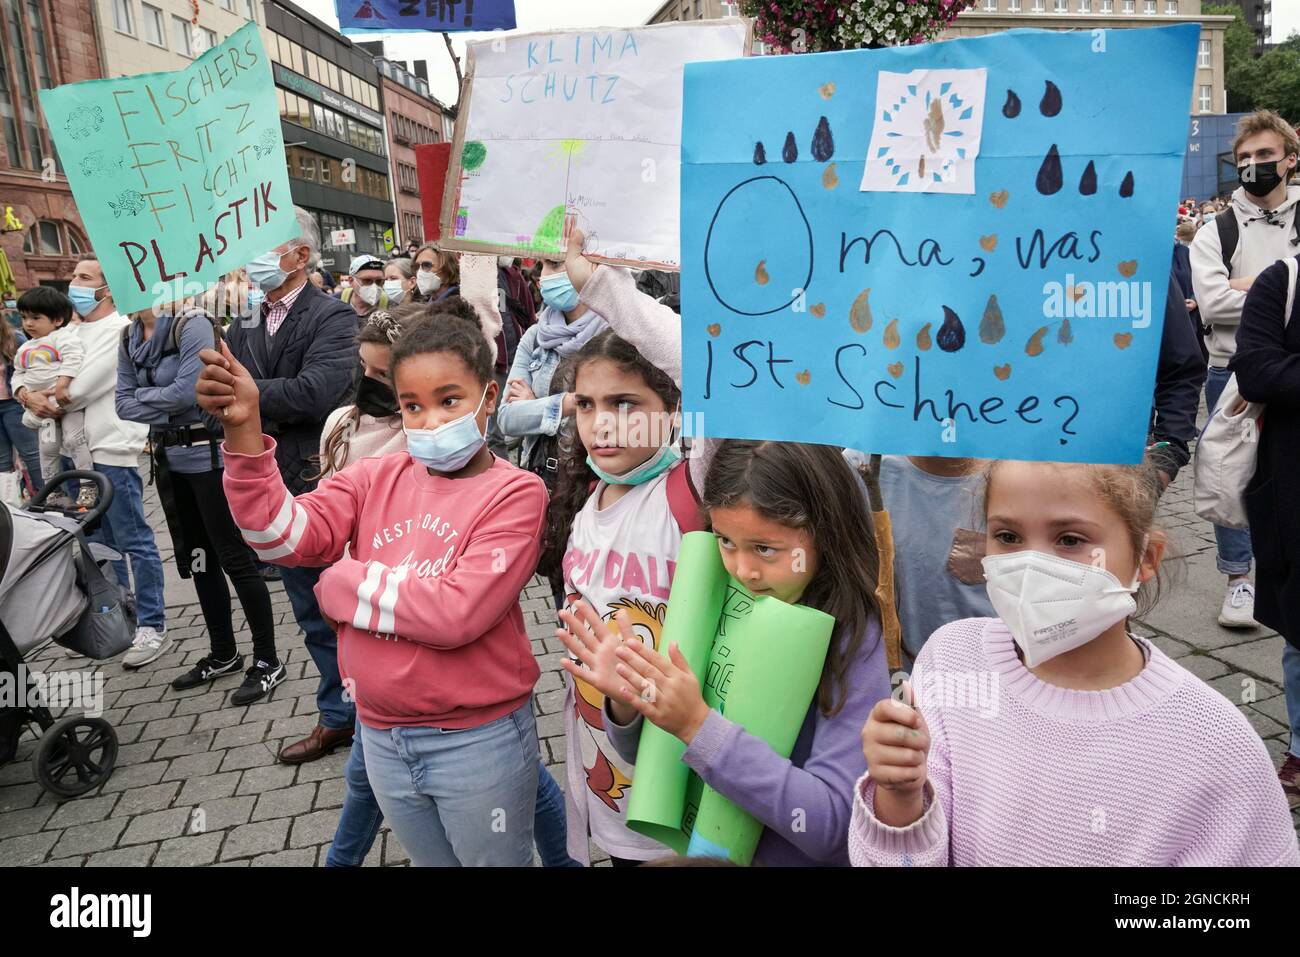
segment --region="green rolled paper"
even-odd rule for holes
[[[788,758],[818,685],[834,627],[834,619],[819,611],[766,596],[756,598],[725,572],[715,536],[708,533],[690,533],[684,536],[674,577],[660,650],[665,655],[670,642],[676,642],[700,681],[706,703],[770,745],[779,754]],[[665,844],[678,853],[725,856],[742,866],[751,862],[763,825],[708,786],[682,762],[686,745],[647,721],[642,728],[628,813],[628,826]]]
[[[719,628],[705,684],[705,702],[751,734],[768,743],[777,754],[789,758],[817,689],[834,630],[834,618],[818,610],[786,603],[769,596],[753,598],[733,580],[724,606],[723,627]],[[726,856],[735,863],[746,867],[752,859],[764,825],[709,786],[703,784],[687,853],[694,855]]]
[[[683,535],[658,651],[666,657],[670,643],[676,642],[696,677],[704,675],[711,656],[716,629],[727,590],[728,576],[722,563],[715,535],[705,532],[693,532]],[[646,720],[641,733],[635,765],[635,783],[629,799],[627,822],[630,829],[659,841],[680,854],[686,853],[691,829],[683,825],[690,769],[682,760],[686,746],[674,736]]]

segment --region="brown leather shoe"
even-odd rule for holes
[[[318,724],[306,738],[286,745],[279,751],[278,760],[283,764],[299,764],[314,761],[344,746],[351,746],[354,732],[354,728],[330,729]]]

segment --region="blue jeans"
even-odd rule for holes
[[[369,783],[385,817],[415,866],[530,866],[532,862],[533,828],[539,761],[539,747],[531,699],[514,712],[474,729],[448,730],[425,727],[403,727],[380,731],[359,722]]]
[[[1229,576],[1248,575],[1251,570],[1253,555],[1251,538],[1249,529],[1234,529],[1214,525],[1217,548],[1217,566],[1219,571]],[[1207,409],[1212,413],[1231,375],[1229,369],[1210,367],[1207,372],[1205,387]]]
[[[33,430],[22,424],[23,407],[15,399],[0,400],[0,472],[8,472],[12,470],[15,450],[20,455],[26,467],[32,486],[28,491],[33,494],[43,483],[37,438]]]
[[[94,463],[94,469],[108,478],[114,489],[113,499],[97,530],[91,537],[130,558],[131,577],[127,578],[127,564],[125,559],[112,563],[121,584],[133,583],[139,625],[162,630],[165,626],[164,574],[153,531],[145,519],[142,497],[143,484],[137,469]]]
[[[345,770],[346,794],[335,835],[326,859],[326,867],[361,867],[373,844],[383,819],[383,814],[371,788],[367,775],[361,734],[356,734]],[[566,814],[563,794],[552,775],[539,762],[538,783],[534,821],[534,840],[544,867],[581,867],[567,853]]]
[[[1300,757],[1300,649],[1288,641],[1284,644],[1283,657],[1284,689],[1291,734],[1289,752],[1293,756]]]
[[[322,618],[313,589],[324,569],[318,568],[280,566],[281,580],[290,601],[296,621],[305,633],[305,645],[320,674],[317,696],[319,723],[330,730],[352,727],[354,723],[354,705],[343,698],[343,687],[337,659],[337,636]]]

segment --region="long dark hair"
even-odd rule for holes
[[[3,371],[3,366],[11,363],[18,348],[17,332],[5,317],[0,317],[0,371]]]
[[[562,444],[555,490],[548,508],[546,529],[538,571],[548,578],[554,591],[562,590],[564,577],[562,564],[574,519],[587,500],[591,485],[597,478],[586,462],[587,452],[575,430],[572,442]],[[660,397],[668,410],[675,409],[681,394],[670,377],[643,357],[632,344],[607,329],[590,339],[572,359],[572,373],[575,384],[583,366],[596,359],[607,359],[618,365],[623,371],[639,375],[653,392]]]
[[[839,447],[750,440],[725,440],[720,443],[707,473],[702,498],[705,511],[747,504],[769,520],[810,533],[818,553],[818,566],[799,603],[835,617],[838,636],[831,643],[818,690],[818,702],[823,715],[830,717],[841,709],[847,697],[849,668],[860,651],[871,617],[880,615],[876,593],[879,559],[873,525],[860,489]]]

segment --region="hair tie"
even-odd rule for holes
[[[388,340],[391,346],[401,336],[401,327],[397,320],[389,313],[383,310],[374,312],[368,319],[365,325],[376,327]]]

